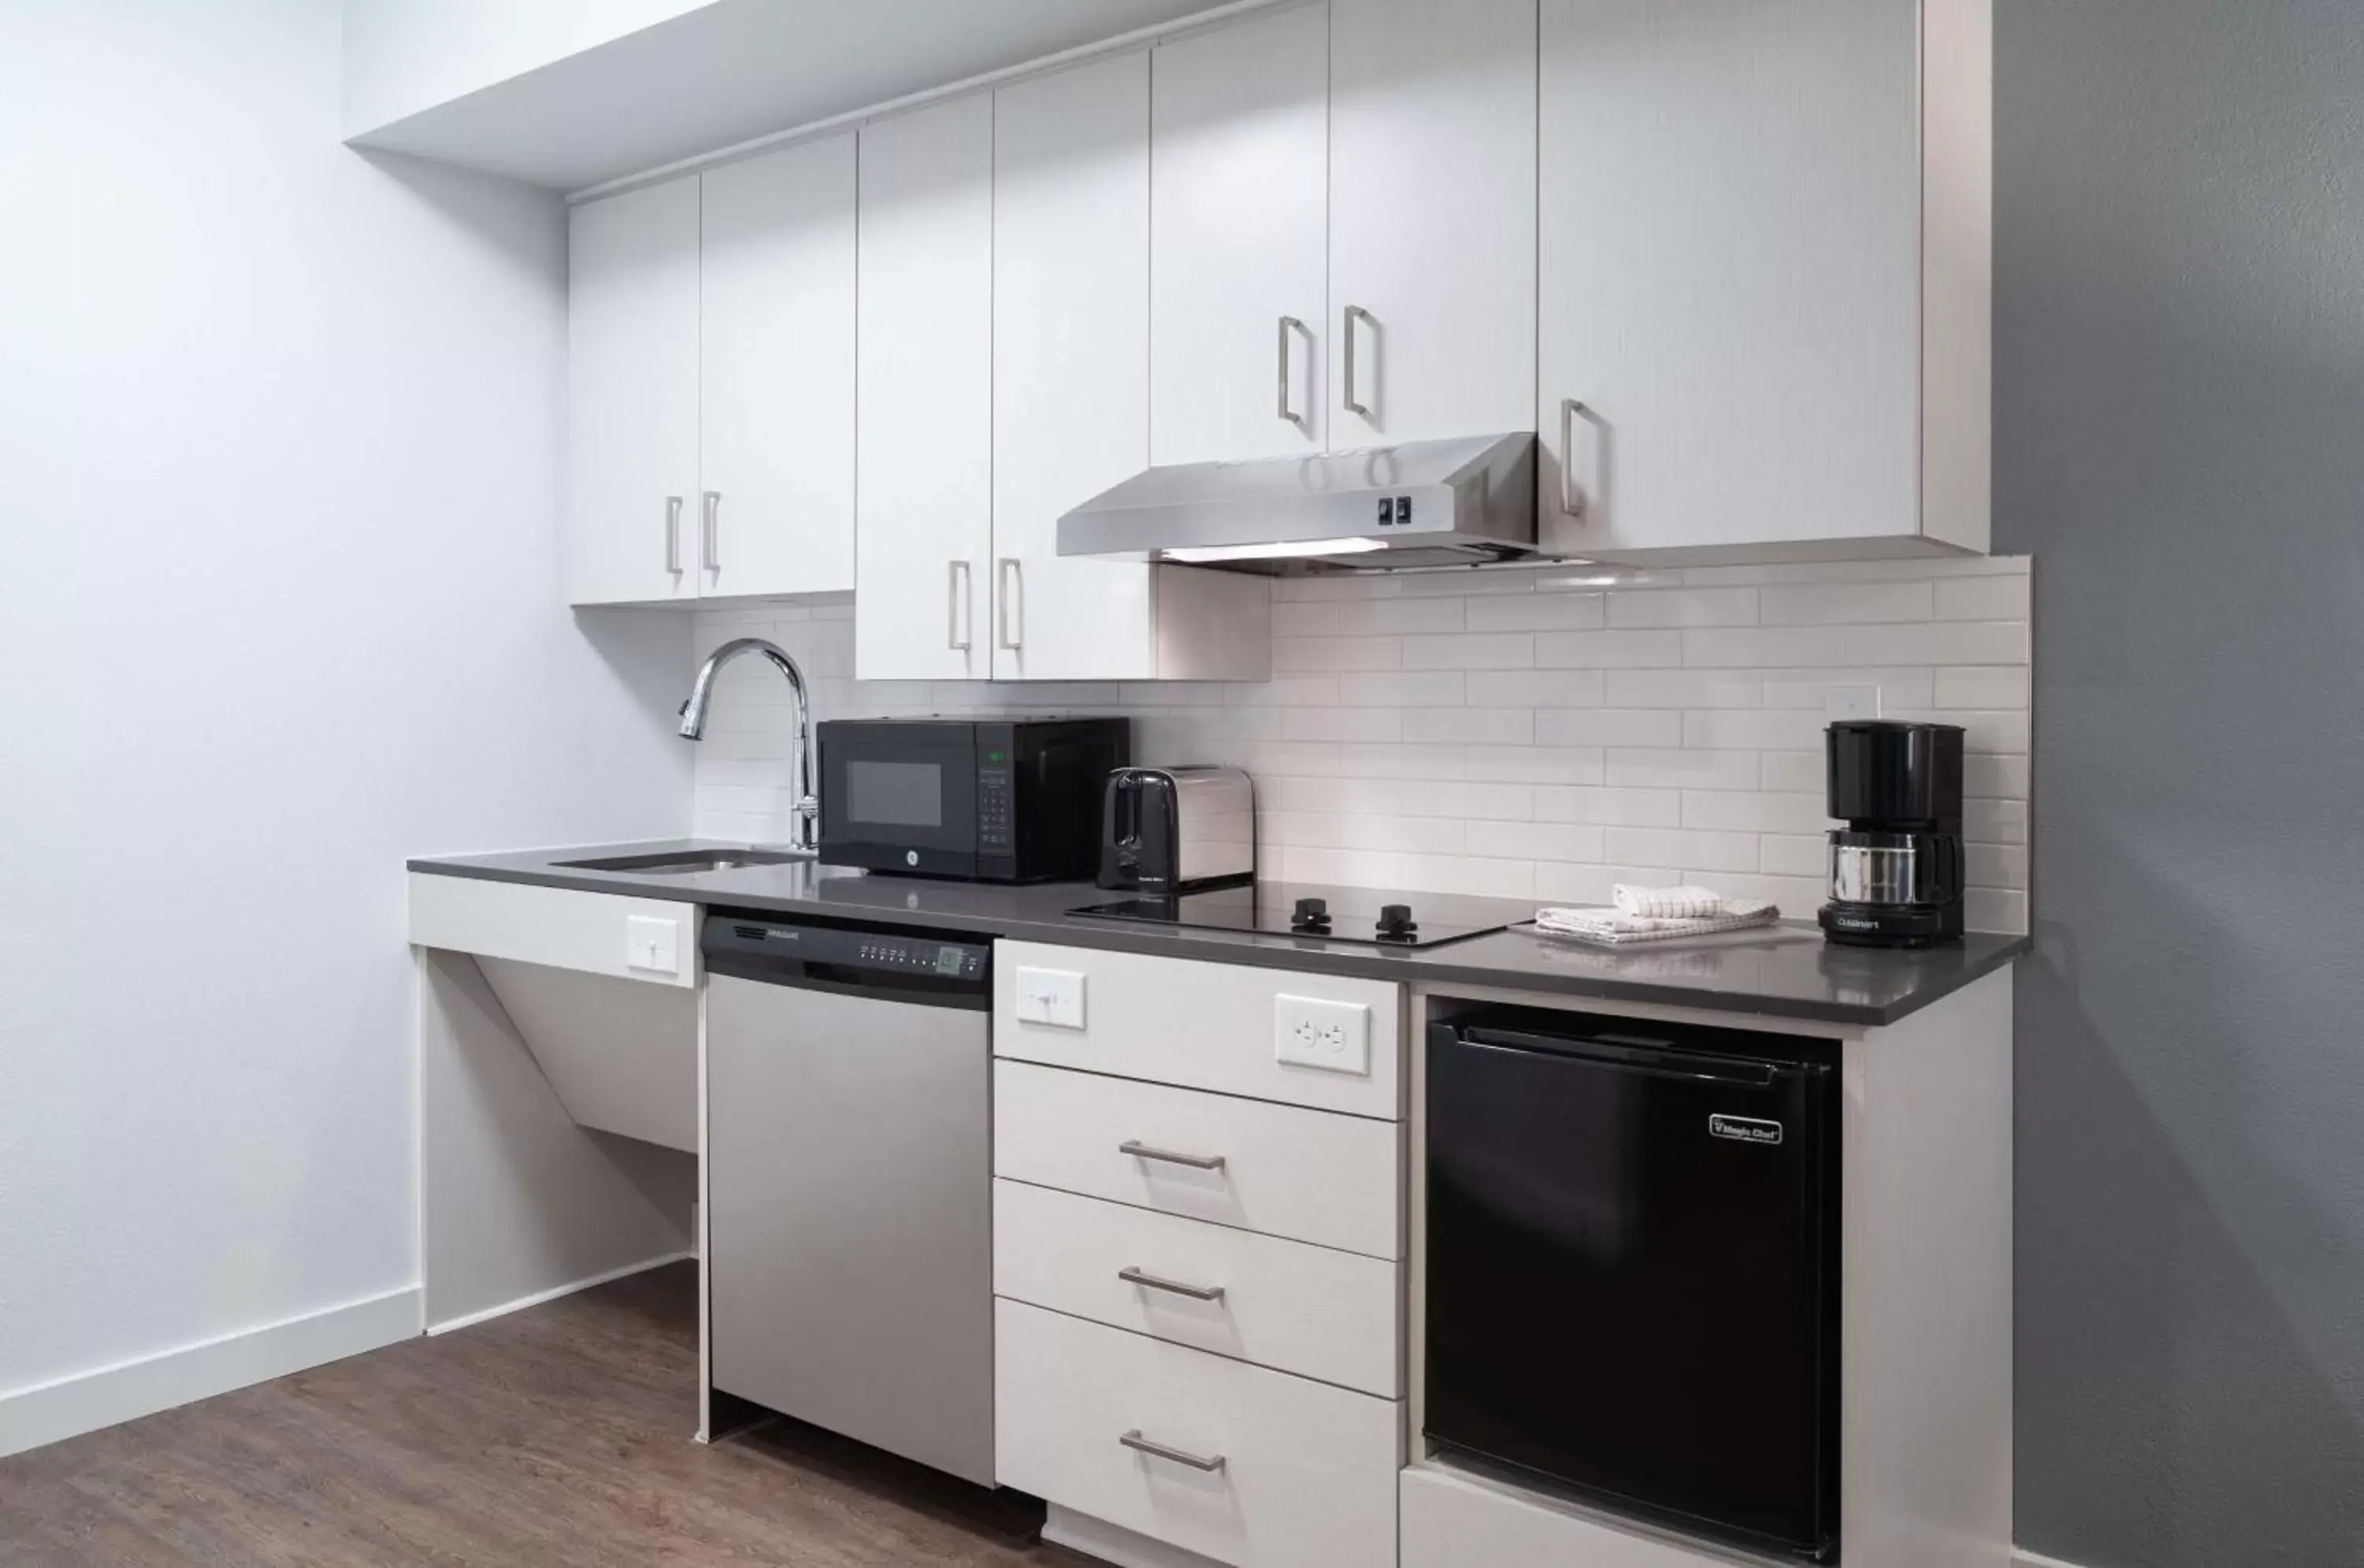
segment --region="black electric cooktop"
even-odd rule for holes
[[[1164,897],[1134,895],[1069,910],[1074,917],[1298,937],[1304,939],[1422,950],[1496,931],[1532,919],[1534,908],[1525,902],[1475,896],[1293,884],[1261,882]]]

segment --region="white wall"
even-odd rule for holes
[[[0,183],[9,208],[0,256],[0,1437],[13,1390],[415,1284],[414,978],[404,930],[405,855],[678,831],[688,827],[689,757],[669,731],[688,655],[683,617],[575,619],[561,607],[556,540],[563,350],[563,219],[552,197],[341,147],[337,0],[14,0],[0,10]]]
[[[354,136],[703,6],[711,0],[341,0],[345,39],[343,133]]]
[[[1549,902],[1605,902],[1615,881],[1699,881],[1808,917],[1823,899],[1823,728],[1832,687],[1875,686],[1886,715],[1957,723],[1968,729],[1968,923],[1978,930],[2027,930],[2030,564],[2025,558],[1623,572],[1587,567],[1289,580],[1276,586],[1274,681],[1256,684],[1008,685],[853,682],[852,605],[846,601],[700,611],[698,652],[737,635],[768,635],[803,661],[822,717],[989,707],[1130,712],[1143,762],[1225,762],[1247,768],[1258,784],[1260,870],[1290,880],[1485,894]],[[739,661],[725,675],[697,761],[697,830],[719,839],[786,838],[786,686],[761,661]]]

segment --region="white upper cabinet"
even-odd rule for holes
[[[718,168],[703,175],[701,272],[699,590],[706,595],[767,595],[847,591],[854,586],[855,372],[855,145],[851,132]]]
[[[844,591],[853,586],[855,232],[853,138],[819,140],[574,207],[571,216],[568,595],[574,604],[650,603],[709,596]]]
[[[859,208],[856,673],[865,679],[952,680],[987,677],[992,670],[993,341],[993,98],[982,94],[864,125],[860,134]]]
[[[570,217],[568,520],[565,558],[568,595],[572,603],[652,602],[694,596],[699,588],[695,565],[698,483],[699,196],[697,177],[687,176],[574,209]]]
[[[1535,395],[1536,0],[1330,0],[1328,445],[1340,449],[1532,428]]]
[[[1057,523],[1064,513],[1143,469],[1149,462],[1150,297],[1150,59],[1133,53],[1071,69],[1000,90],[995,94],[993,257],[993,439],[994,677],[1003,680],[1262,679],[1269,673],[1269,584],[1254,577],[1058,555]]]
[[[994,541],[997,617],[993,673],[999,679],[1132,679],[1154,677],[1152,568],[1146,564],[1059,557],[1055,533],[1061,514],[1146,466],[1148,454],[1149,298],[1149,58],[1134,53],[1040,78],[994,94]]]
[[[1161,44],[1153,53],[1150,447],[1154,464],[1299,455],[1321,450],[1327,439],[1324,348],[1327,282],[1328,6],[1313,4]]]
[[[1989,36],[1983,0],[1542,0],[1540,42],[1540,513],[1546,547],[1571,555],[1698,560],[1858,555],[1986,546]]]

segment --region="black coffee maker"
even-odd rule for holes
[[[1831,941],[1864,946],[1921,948],[1959,940],[1963,929],[1964,853],[1962,837],[1964,730],[1955,726],[1884,720],[1849,720],[1831,723],[1826,737],[1828,813],[1848,825],[1829,833],[1828,901],[1820,911],[1819,923]]]

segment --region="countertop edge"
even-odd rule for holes
[[[1711,991],[1671,983],[1584,975],[1538,975],[1453,962],[1451,946],[1415,954],[1310,948],[1278,948],[1218,940],[1187,930],[1152,930],[1080,919],[995,918],[935,909],[899,922],[894,910],[835,906],[813,900],[753,895],[718,898],[712,889],[620,884],[617,875],[556,867],[489,863],[478,860],[413,857],[405,862],[407,872],[643,897],[657,901],[818,916],[887,926],[903,925],[1084,948],[1417,984],[1433,989],[1458,984],[1547,995],[1588,997],[1857,1028],[1889,1027],[2003,968],[2033,950],[2032,937],[2020,935],[1952,974],[1937,977],[1890,1004],[1854,1004]]]

